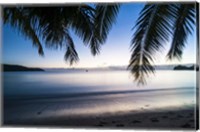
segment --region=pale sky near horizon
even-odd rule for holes
[[[98,67],[127,65],[129,61],[131,53],[130,50],[130,43],[133,32],[131,29],[134,25],[139,14],[144,5],[143,3],[131,3],[125,4],[121,6],[117,19],[116,24],[114,24],[108,36],[106,43],[102,46],[101,51],[99,55],[95,57],[91,55],[89,47],[86,47],[78,37],[71,33],[80,59],[78,63],[71,67]],[[44,46],[44,52],[46,56],[42,57],[38,55],[37,48],[33,47],[31,41],[24,38],[24,37],[17,33],[17,31],[7,25],[3,25],[3,44],[2,46],[3,50],[3,54],[2,59],[3,63],[12,64],[16,64],[33,67],[54,68],[66,68],[70,66],[64,60],[65,49],[60,50],[56,50],[48,49]],[[193,35],[189,37],[185,48],[183,52],[182,61],[166,61],[166,55],[169,49],[170,45],[169,43],[166,43],[165,49],[164,49],[156,55],[156,59],[155,64],[175,64],[196,63],[196,30],[195,28]]]

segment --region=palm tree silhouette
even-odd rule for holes
[[[44,55],[43,48],[41,41],[44,41],[46,46],[50,48],[56,48],[54,49],[62,48],[66,48],[66,52],[64,57],[67,62],[71,65],[79,60],[78,55],[75,49],[75,46],[73,40],[70,35],[70,31],[74,31],[75,34],[80,38],[81,38],[85,45],[89,45],[92,55],[99,54],[101,45],[106,41],[108,33],[112,26],[115,21],[119,8],[119,4],[98,4],[94,5],[90,4],[83,4],[81,5],[60,6],[48,7],[27,7],[29,6],[24,7],[20,6],[14,7],[4,7],[4,24],[10,24],[14,28],[18,30],[24,36],[32,41],[33,45],[37,47],[39,55]]]
[[[70,62],[70,65],[79,60],[77,52],[76,52],[74,43],[70,35],[70,30],[73,30],[77,36],[81,38],[85,45],[89,45],[92,55],[96,55],[100,53],[100,46],[105,43],[109,32],[116,19],[120,6],[119,4],[93,4],[85,4],[80,6],[74,5],[75,6],[55,7],[4,7],[4,23],[9,24],[16,29],[26,37],[32,41],[34,45],[38,47],[38,54],[43,55],[43,50],[41,40],[45,42],[46,46],[52,48],[66,47],[65,60]],[[128,67],[138,83],[145,84],[145,79],[150,73],[154,73],[154,67],[152,64],[155,59],[153,55],[158,51],[171,39],[171,47],[166,57],[171,60],[176,58],[181,59],[183,49],[185,45],[188,35],[191,34],[195,25],[195,3],[190,3],[160,4],[154,4],[150,3],[145,5],[141,12],[139,17],[133,29],[135,29],[131,43],[131,51],[132,53]]]
[[[157,52],[171,39],[171,46],[166,58],[170,60],[175,59],[181,60],[183,49],[185,45],[188,35],[191,34],[195,25],[195,3],[182,3],[184,4],[177,3],[174,4],[146,4],[142,10],[134,28],[136,29],[131,42],[131,49],[132,53],[128,67],[131,71],[134,76],[136,81],[140,84],[146,83],[145,77],[150,73],[154,73],[155,67],[151,64],[154,62],[155,58],[153,55]]]

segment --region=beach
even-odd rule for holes
[[[165,110],[143,111],[137,112],[139,111],[132,111],[124,113],[122,112],[117,113],[113,114],[108,114],[110,113],[99,115],[88,115],[82,116],[84,115],[68,116],[48,117],[23,120],[9,121],[5,121],[4,124],[5,126],[38,127],[52,127],[75,128],[79,127],[98,128],[118,128],[120,127],[124,129],[159,129],[176,130],[174,129],[181,130],[195,130],[195,116],[194,109],[190,108],[187,109],[181,109],[177,110],[171,109]],[[34,116],[38,116],[40,115],[36,115]]]
[[[186,100],[181,102],[178,99],[179,94],[188,93],[188,89],[182,90],[168,90],[160,91],[158,90],[154,91],[142,92],[117,94],[101,95],[89,95],[77,97],[78,96],[73,97],[72,95],[67,97],[62,96],[58,97],[46,97],[28,98],[8,99],[4,104],[4,126],[12,126],[45,127],[82,127],[115,128],[122,127],[120,128],[151,129],[185,129],[194,130],[196,120],[195,105],[194,101],[188,102]],[[169,101],[174,99],[178,100],[174,104]],[[159,98],[159,94],[163,96],[163,99]],[[165,103],[162,101],[168,101],[170,102]],[[160,100],[155,102],[156,99]],[[163,103],[163,106],[159,105]],[[143,99],[137,98],[139,97]]]

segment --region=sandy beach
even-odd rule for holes
[[[182,130],[195,130],[195,121],[196,123],[194,110],[191,108],[187,108],[189,109],[184,109],[174,110],[170,109],[166,110],[143,111],[137,112],[139,111],[132,111],[124,113],[122,111],[121,113],[109,114],[110,113],[99,115],[84,115],[86,116],[80,115],[74,116],[48,117],[29,119],[28,120],[8,121],[4,122],[5,127],[6,126],[13,126],[34,127],[70,127],[75,128],[79,127],[96,128],[109,128],[138,129],[160,129],[175,130],[173,129]],[[39,114],[35,116],[40,116],[40,112]]]
[[[149,91],[147,95],[146,92],[125,94],[119,95],[106,95],[79,97],[69,97],[53,98],[21,99],[12,99],[4,102],[4,126],[43,127],[70,127],[75,128],[79,127],[90,128],[103,128],[144,129],[163,129],[172,130],[176,129],[183,130],[194,130],[196,127],[196,121],[195,106],[193,101],[189,102],[184,102],[180,103],[170,104],[170,98],[173,99],[173,96],[179,96],[178,92],[183,93],[185,90],[178,90],[175,95],[171,94],[175,92],[174,90],[168,90],[161,92],[150,92]],[[155,102],[151,95],[155,95],[155,99],[159,99],[157,93],[161,93],[158,95],[163,95],[163,100]],[[167,100],[167,98],[169,102],[166,103],[162,102]],[[165,104],[161,107],[160,104]],[[129,103],[127,99],[131,101]],[[176,102],[179,102],[178,98]],[[142,98],[137,98],[140,96]],[[140,99],[143,98],[143,101]]]
[[[187,128],[190,129],[194,129],[195,126],[194,121],[194,113],[192,109],[174,110],[169,110],[171,109],[167,110],[162,110],[146,111],[136,112],[132,111],[127,113],[116,115],[105,117],[105,122],[102,122],[102,121],[97,125],[102,126],[120,127],[135,128],[139,128],[143,129],[147,128],[154,129],[183,129]],[[106,120],[109,123],[107,124],[106,125]]]

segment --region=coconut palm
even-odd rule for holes
[[[146,4],[142,10],[134,28],[135,30],[131,43],[131,49],[132,53],[128,67],[131,71],[134,76],[136,81],[140,84],[144,84],[146,82],[146,78],[150,73],[154,73],[154,67],[152,64],[155,59],[154,54],[162,49],[166,43],[166,42],[171,41],[171,47],[167,55],[167,59],[171,60],[176,59],[180,60],[182,55],[183,50],[189,34],[192,34],[193,29],[195,26],[195,3],[186,3],[184,4],[176,3],[174,4]]]
[[[27,7],[29,6],[24,7],[20,6],[14,7],[4,7],[4,24],[9,24],[25,37],[31,40],[34,46],[38,47],[38,52],[40,55],[44,55],[42,41],[45,43],[46,47],[51,48],[66,48],[66,52],[64,57],[66,61],[70,63],[71,65],[79,60],[78,55],[76,51],[74,42],[70,34],[70,31],[74,31],[75,34],[82,40],[85,45],[89,45],[92,55],[99,54],[101,45],[105,43],[106,40],[113,23],[114,23],[119,9],[119,4],[100,4],[94,5],[90,4],[83,4],[81,5],[74,5],[58,7],[57,6],[51,7]]]

